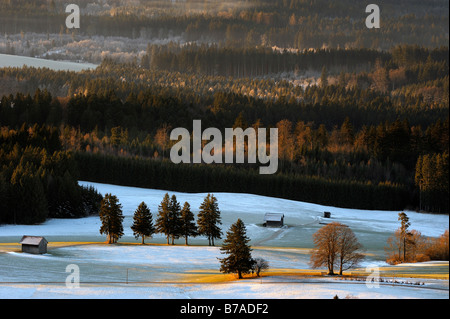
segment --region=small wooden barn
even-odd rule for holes
[[[284,224],[284,214],[280,213],[266,213],[264,217],[264,226],[273,227],[282,227]]]
[[[42,254],[47,253],[47,246],[48,242],[47,241],[44,237],[36,236],[25,236],[27,235],[23,236],[20,242],[22,246],[22,252],[24,252],[34,254]]]

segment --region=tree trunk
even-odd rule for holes
[[[403,239],[403,262],[406,262],[406,234]]]
[[[334,275],[333,262],[329,262],[328,265],[328,275]]]

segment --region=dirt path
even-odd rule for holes
[[[274,239],[286,231],[288,228],[289,227],[285,226],[274,232],[270,235],[267,237],[260,240],[256,241],[251,244],[254,246],[260,246],[264,243],[270,240]]]
[[[289,229],[291,229],[295,227],[308,226],[321,223],[321,219],[319,216],[315,216],[312,221],[302,224],[292,225],[290,226],[286,225],[271,234],[267,237],[256,241],[251,243],[254,246],[260,246],[264,243],[268,241],[272,240],[276,238],[285,232]]]

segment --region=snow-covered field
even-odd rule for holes
[[[36,58],[21,56],[2,54],[0,54],[0,67],[22,67],[25,65],[30,67],[41,68],[45,67],[53,70],[60,71],[80,71],[88,69],[96,69],[97,65],[89,63],[80,63],[65,61],[58,61]]]
[[[133,214],[140,202],[145,201],[156,220],[157,208],[166,191],[128,187],[86,182],[79,182],[83,185],[93,185],[101,194],[111,193],[117,196],[123,207],[125,235],[119,241],[120,245],[104,245],[106,237],[99,234],[100,222],[98,217],[74,219],[50,220],[40,225],[0,225],[0,298],[241,298],[331,298],[336,294],[341,298],[449,298],[448,280],[418,279],[425,285],[417,286],[380,284],[379,288],[370,288],[363,282],[338,281],[334,278],[286,276],[270,276],[263,279],[249,279],[231,282],[199,283],[195,281],[203,276],[213,276],[219,281],[223,275],[219,273],[220,241],[216,242],[217,247],[208,247],[206,238],[200,237],[190,240],[191,246],[184,246],[184,239],[177,240],[175,246],[157,245],[166,243],[166,239],[159,234],[145,241],[153,245],[139,245],[140,241],[135,239],[130,228]],[[239,218],[243,220],[250,238],[254,257],[262,257],[268,261],[272,272],[309,270],[309,250],[312,246],[312,234],[329,221],[338,221],[350,226],[364,247],[367,257],[361,268],[370,265],[387,266],[384,261],[384,248],[387,239],[399,225],[397,211],[371,211],[344,209],[248,194],[215,193],[221,211],[223,233]],[[433,215],[407,212],[412,228],[427,236],[438,236],[448,229],[448,215]],[[45,236],[51,242],[48,254],[36,256],[13,251],[2,253],[2,245],[15,245],[24,234]],[[281,212],[285,214],[285,228],[262,228],[265,212]],[[64,283],[68,275],[65,268],[70,264],[76,264],[80,270],[81,288],[67,288]],[[189,202],[195,214],[206,194],[195,194],[167,192],[176,195],[179,203]],[[448,263],[413,265],[423,271],[438,269],[448,274]],[[91,244],[69,246],[56,243],[67,242],[91,242]],[[323,211],[331,211],[331,219],[322,219]],[[395,267],[389,267],[395,277]]]
[[[19,284],[12,286],[0,285],[0,297],[15,299],[57,299],[67,298],[74,299],[201,299],[299,299],[331,299],[336,295],[340,298],[357,299],[396,299],[400,298],[429,299],[449,299],[448,289],[443,291],[405,286],[382,285],[378,288],[368,288],[364,282],[340,282],[323,280],[310,281],[306,280],[297,282],[289,281],[247,280],[210,284],[112,284],[108,286],[96,284],[85,284],[78,288],[68,288],[62,285],[50,284],[43,285]],[[280,278],[272,278],[276,280]]]

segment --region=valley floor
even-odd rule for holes
[[[241,281],[232,276],[219,273],[220,241],[213,247],[207,246],[207,238],[191,238],[189,246],[185,246],[183,239],[176,241],[176,245],[166,245],[163,235],[156,235],[143,245],[133,237],[130,228],[133,213],[140,201],[145,201],[154,215],[165,191],[134,188],[84,182],[93,185],[103,194],[107,192],[117,195],[123,206],[125,235],[118,244],[110,245],[104,243],[106,238],[99,234],[100,221],[98,217],[50,220],[40,225],[0,225],[0,299],[7,299],[161,299],[185,299],[189,298],[222,299],[331,299],[336,295],[340,298],[381,299],[402,298],[449,299],[449,262],[431,262],[391,266],[385,263],[384,248],[387,239],[397,227],[397,212],[363,211],[336,208],[246,194],[216,194],[222,214],[224,233],[237,218],[241,218],[246,225],[254,258],[261,257],[268,261],[270,269],[260,277],[248,276]],[[349,225],[365,248],[364,253],[366,257],[360,268],[344,273],[345,277],[333,276],[324,276],[325,269],[310,269],[309,256],[312,245],[311,235],[321,227],[323,211],[331,211],[332,219]],[[438,236],[448,228],[448,216],[420,214],[408,211],[412,228],[418,227],[425,236]],[[22,235],[44,235],[49,242],[48,254],[33,255],[20,252],[19,242]],[[283,211],[287,227],[283,228],[266,228],[261,225],[264,212],[274,212]],[[189,201],[195,214],[205,194],[176,193],[179,202]],[[71,288],[73,266],[79,271],[80,286],[76,288]]]

